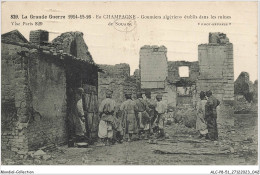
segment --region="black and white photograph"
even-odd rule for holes
[[[101,165],[106,167],[119,166],[135,167],[172,165],[164,173],[177,173],[173,168],[181,166],[183,170],[179,173],[196,173],[185,166],[208,166],[202,173],[215,174],[259,174],[258,145],[258,1],[246,1],[170,2],[138,2],[134,1],[122,2],[66,2],[44,1],[21,2],[1,1],[1,167],[1,174],[41,174],[52,171],[50,167],[60,167],[59,174],[73,173],[62,168],[73,169],[75,174],[89,173],[88,167],[100,169],[89,165]],[[79,165],[87,171],[81,172],[75,168]],[[218,168],[214,166],[230,166],[230,168]],[[132,173],[132,170],[126,171],[122,170],[122,173]],[[9,168],[17,165],[21,168]]]

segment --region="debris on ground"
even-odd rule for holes
[[[214,150],[210,148],[203,148],[197,149],[199,148],[194,149],[176,148],[175,149],[169,148],[168,149],[164,148],[159,148],[153,151],[153,152],[157,154],[181,154],[198,155],[214,155],[229,154],[231,153],[230,150],[227,149],[219,150],[216,149]]]

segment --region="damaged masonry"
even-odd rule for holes
[[[2,35],[2,137],[1,141],[2,149],[10,149],[13,151],[25,151],[36,150],[41,147],[67,143],[69,130],[68,125],[68,116],[73,115],[73,98],[75,88],[83,87],[86,93],[86,100],[92,99],[85,104],[94,103],[97,98],[98,72],[100,68],[94,62],[83,39],[83,34],[79,32],[72,32],[64,33],[60,36],[56,38],[50,43],[48,43],[48,32],[40,30],[30,32],[30,43],[23,37],[20,32],[16,30]]]
[[[114,91],[112,97],[116,103],[116,116],[120,112],[119,107],[125,100],[125,92],[133,93],[132,99],[137,99],[137,92],[145,93],[149,89],[153,100],[157,94],[162,94],[162,98],[167,106],[167,113],[166,122],[169,126],[167,132],[168,141],[148,141],[148,146],[155,145],[152,149],[154,154],[217,155],[237,152],[233,143],[227,143],[228,138],[221,133],[226,133],[234,134],[234,128],[236,121],[235,112],[240,113],[236,106],[240,104],[239,109],[246,111],[257,113],[257,80],[254,84],[249,81],[249,75],[243,71],[236,81],[234,81],[234,70],[233,45],[224,33],[209,33],[209,43],[198,45],[198,61],[191,62],[185,61],[169,61],[167,55],[167,48],[163,46],[150,46],[146,45],[140,48],[139,69],[135,70],[134,75],[130,75],[130,66],[125,63],[110,65],[96,64],[93,59],[83,38],[83,32],[65,32],[49,43],[49,32],[42,30],[31,31],[29,42],[19,31],[15,30],[2,35],[2,86],[1,90],[2,108],[1,114],[2,118],[1,146],[2,152],[8,150],[20,154],[29,155],[33,153],[34,157],[40,157],[47,161],[52,157],[44,152],[55,151],[57,147],[69,144],[73,137],[74,128],[70,125],[72,118],[75,114],[75,101],[76,91],[79,86],[84,89],[83,102],[83,108],[87,118],[87,135],[97,141],[98,137],[99,114],[98,109],[100,104],[106,97],[105,91],[110,88]],[[218,116],[217,120],[221,139],[221,143],[210,143],[192,138],[190,137],[196,134],[195,128],[196,122],[196,110],[200,92],[211,90],[220,103],[217,109]],[[108,149],[97,147],[102,151],[89,147],[86,153],[81,150],[76,154],[87,154],[79,156],[81,161],[76,164],[96,164],[99,160],[101,164],[114,164],[102,159],[107,153]],[[122,157],[114,157],[115,164],[135,164],[138,159],[137,155],[133,154],[132,160],[127,159],[118,163]],[[56,160],[56,164],[71,164],[64,159]],[[61,151],[73,157],[73,153],[65,149]],[[203,148],[197,144],[210,146],[212,150]],[[136,142],[138,148],[143,147],[143,142]],[[118,147],[110,149],[115,152],[124,148]],[[251,137],[244,142],[254,143]],[[183,149],[174,150],[172,144],[176,146]],[[151,150],[151,148],[144,145],[144,149]],[[41,164],[35,160],[32,164]],[[221,144],[226,144],[222,149]]]

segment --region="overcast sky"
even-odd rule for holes
[[[50,40],[64,32],[73,31],[79,31],[83,32],[85,41],[89,48],[95,62],[99,64],[112,64],[126,63],[130,64],[132,74],[139,65],[139,49],[144,45],[162,45],[166,46],[168,50],[167,55],[169,61],[175,61],[179,60],[194,61],[198,61],[198,45],[202,43],[208,43],[208,38],[209,32],[221,32],[225,33],[234,47],[234,68],[235,80],[242,71],[249,72],[251,81],[257,80],[257,67],[258,63],[257,52],[257,2],[151,2],[105,2],[73,2],[6,2],[2,4],[2,34],[17,29],[29,40],[29,30],[43,29],[50,32]],[[136,15],[138,18],[142,15],[149,16],[158,15],[156,16],[173,15],[181,16],[190,15],[196,15],[198,19],[185,19],[163,20],[155,19],[149,20],[139,18],[130,22],[137,24],[128,32],[122,32],[120,27],[116,28],[107,24],[115,21],[111,19],[93,19],[97,14],[101,16],[109,14],[112,15]],[[23,22],[36,22],[40,20],[21,19],[21,15],[28,16],[31,15],[43,15],[66,16],[65,20],[50,19],[44,20],[43,26],[30,26],[22,25]],[[231,23],[231,25],[225,26],[201,26],[197,24],[203,22],[218,22]],[[91,20],[85,19],[71,20],[67,19],[69,15],[74,14],[81,15],[93,15]],[[232,19],[220,19],[216,20],[208,19],[199,19],[199,15],[206,16],[230,16]],[[14,14],[19,15],[19,20],[11,20],[10,16]],[[12,21],[21,22],[20,26],[11,25]]]

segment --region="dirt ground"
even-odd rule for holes
[[[23,156],[12,153],[2,152],[2,164],[4,165],[9,164],[30,165],[34,164],[43,165],[254,165],[258,164],[257,156],[258,152],[257,127],[257,114],[240,114],[236,115],[235,126],[227,128],[219,128],[219,140],[214,142],[203,139],[198,139],[198,134],[195,130],[187,128],[185,126],[173,123],[171,125],[167,125],[166,131],[169,136],[169,138],[165,140],[158,140],[152,144],[147,140],[142,140],[130,142],[125,142],[121,144],[117,144],[110,146],[104,146],[100,147],[92,145],[87,148],[69,148],[66,146],[59,147],[56,151],[46,152],[46,156],[35,158],[28,156]]]

